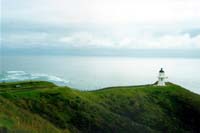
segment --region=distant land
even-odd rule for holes
[[[177,85],[168,82],[166,86],[155,86],[154,84],[137,86],[131,86],[111,87],[93,91],[82,91],[67,87],[60,87],[50,82],[38,81],[26,81],[22,82],[0,83],[0,132],[47,132],[49,133],[64,132],[68,133],[73,132],[94,132],[96,133],[101,132],[105,133],[109,132],[138,132],[136,133],[151,132],[153,133],[158,132],[185,132],[200,133],[200,95],[191,92]]]

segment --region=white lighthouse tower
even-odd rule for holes
[[[158,81],[157,85],[160,86],[165,86],[165,80],[167,77],[165,75],[165,71],[164,73],[163,68],[161,68],[159,72]]]

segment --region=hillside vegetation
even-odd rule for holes
[[[51,83],[40,81],[26,81],[28,82],[5,83],[0,83],[0,132],[42,132],[46,133],[67,132],[94,132],[96,133],[101,132],[106,133],[119,132],[154,132],[175,132],[173,133],[182,132],[200,132],[200,96],[189,91],[177,85],[171,83],[167,83],[167,86],[161,87],[150,85],[137,86],[115,87],[106,88],[94,91],[81,91],[67,87],[59,87]]]

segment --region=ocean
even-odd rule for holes
[[[55,84],[63,86],[67,86],[81,90],[93,90],[113,86],[125,86],[136,85],[151,84],[157,81],[158,76],[158,72],[162,67],[168,77],[167,81],[183,86],[189,90],[194,92],[200,94],[200,58],[145,58],[123,57],[118,57],[82,56],[28,56],[6,56],[2,57],[1,62],[0,69],[1,71],[0,80],[2,82],[18,81],[29,80],[42,80],[54,82]]]

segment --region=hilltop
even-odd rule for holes
[[[177,85],[168,82],[166,86],[143,85],[141,86],[127,86],[106,88],[94,91],[81,91],[67,87],[60,87],[53,84],[53,83],[41,81],[28,81],[26,82],[0,83],[0,131],[31,132],[47,132],[51,133],[62,132],[136,132],[200,132],[199,122],[200,124],[200,96]]]

